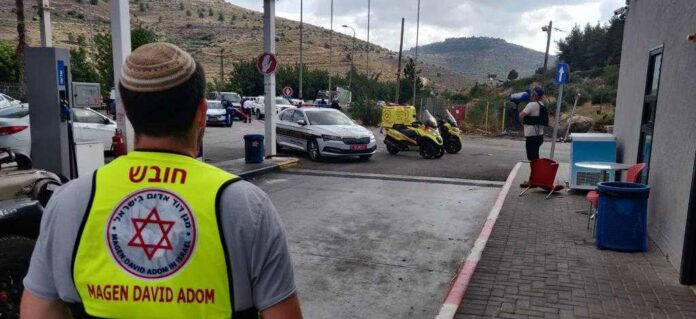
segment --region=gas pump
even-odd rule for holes
[[[35,167],[56,173],[68,178],[75,178],[77,174],[69,90],[71,86],[70,63],[70,54],[68,49],[48,47],[28,47],[25,52],[25,65],[29,106],[32,147],[30,155]]]

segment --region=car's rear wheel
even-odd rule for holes
[[[321,159],[321,155],[319,149],[318,143],[315,139],[311,139],[308,143],[307,150],[309,158],[313,161],[320,161]]]

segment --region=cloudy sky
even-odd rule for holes
[[[469,36],[486,36],[502,38],[510,42],[540,51],[545,51],[546,36],[539,28],[553,19],[553,26],[568,32],[576,24],[584,25],[588,23],[606,23],[613,14],[614,10],[625,4],[625,0],[421,0],[421,7],[419,45],[441,41],[447,38]],[[416,45],[417,0],[371,0],[370,33],[370,41],[393,50],[398,50],[401,17],[405,17],[404,50]],[[334,31],[353,35],[351,31],[340,26],[345,24],[355,27],[357,37],[364,40],[367,38],[367,0],[334,0]],[[304,22],[329,28],[331,0],[304,0]],[[300,17],[300,0],[277,0],[276,11],[277,16],[299,21]],[[263,0],[226,0],[227,2],[257,11],[263,11]],[[563,38],[564,33],[553,31],[553,41]],[[555,52],[554,44],[551,52]]]

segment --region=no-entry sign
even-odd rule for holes
[[[293,90],[291,87],[287,87],[287,86],[283,88],[282,91],[283,96],[290,97],[292,96],[294,91]]]
[[[273,74],[276,70],[277,64],[277,60],[274,54],[268,53],[264,53],[259,55],[256,66],[260,73],[265,74]]]

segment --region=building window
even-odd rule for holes
[[[646,167],[642,172],[638,181],[647,185],[649,173],[654,127],[659,90],[659,85],[661,73],[661,67],[663,55],[663,48],[661,47],[650,52],[644,100],[644,106],[641,120],[639,146],[637,160],[638,163],[646,163]]]

